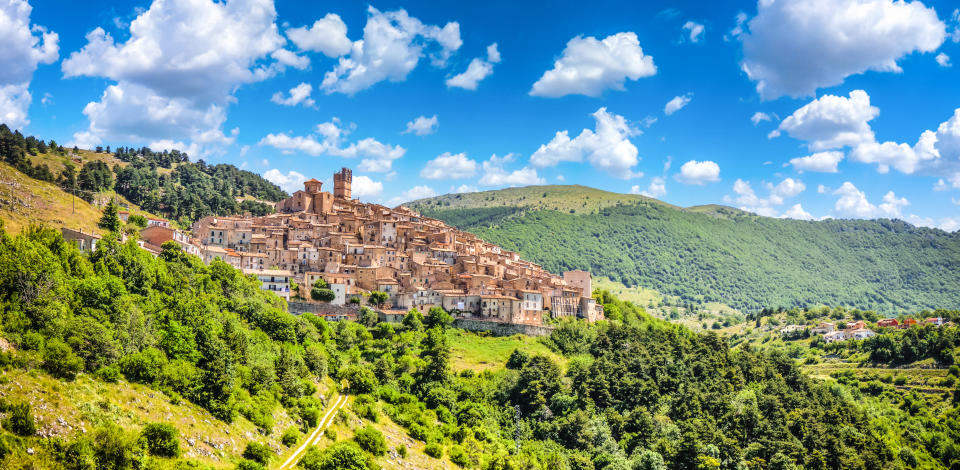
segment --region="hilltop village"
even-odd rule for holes
[[[199,256],[207,263],[218,258],[260,279],[263,288],[274,292],[313,313],[342,318],[350,305],[360,303],[372,292],[384,292],[388,298],[380,308],[381,314],[399,316],[413,307],[425,312],[438,305],[458,317],[525,325],[542,325],[545,315],[555,317],[578,317],[593,321],[603,317],[603,309],[592,297],[592,274],[578,270],[556,275],[514,253],[402,206],[391,208],[351,198],[352,170],[344,168],[333,175],[333,192],[322,191],[322,182],[312,179],[304,182],[304,189],[277,203],[275,213],[260,217],[247,216],[203,217],[192,226],[192,236],[170,227],[161,220],[150,220],[150,225],[141,232],[141,246],[158,252],[160,244],[172,240],[189,253]],[[322,279],[336,295],[330,303],[309,301],[310,286]],[[96,239],[65,231],[65,235],[92,250]],[[290,280],[300,286],[301,298],[291,298]]]

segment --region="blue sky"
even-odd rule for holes
[[[186,149],[194,159],[232,163],[263,174],[289,190],[310,176],[327,181],[341,165],[355,169],[355,196],[388,204],[427,195],[531,184],[581,184],[618,192],[641,192],[681,206],[720,202],[770,216],[867,218],[892,217],[952,231],[960,228],[960,36],[957,1],[825,0],[772,0],[732,2],[597,2],[564,5],[554,2],[299,2],[260,0],[174,0],[117,4],[2,0],[0,9],[0,67],[0,119],[31,134],[81,146],[130,145]]]

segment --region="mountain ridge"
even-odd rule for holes
[[[844,305],[876,310],[887,315],[926,308],[954,307],[960,304],[960,276],[953,267],[960,264],[960,235],[893,220],[830,219],[815,221],[771,218],[720,205],[704,205],[682,208],[639,195],[624,195],[578,186],[532,186],[479,193],[445,195],[410,202],[408,206],[519,253],[551,270],[584,269],[630,286],[643,286],[693,302],[721,302],[746,311],[778,306]]]

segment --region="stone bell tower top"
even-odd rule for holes
[[[351,199],[352,171],[345,167],[340,170],[340,172],[334,173],[334,196],[337,198]]]

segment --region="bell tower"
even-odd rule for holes
[[[351,197],[352,171],[344,166],[340,172],[334,173],[334,194],[335,198],[339,198],[350,199]]]

